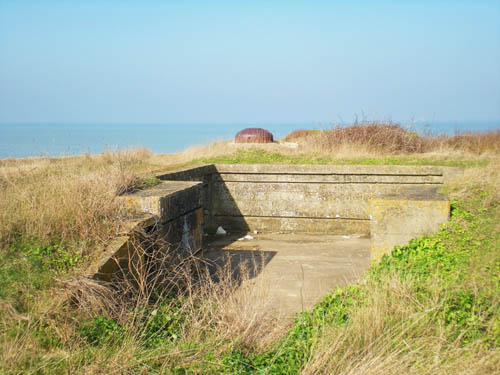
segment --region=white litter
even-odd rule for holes
[[[334,217],[339,218],[340,218],[340,214],[339,216],[338,214]]]
[[[226,235],[227,233],[220,225],[217,229],[216,234],[219,235]]]
[[[253,231],[254,234],[258,234],[258,231],[256,230]]]
[[[249,240],[255,239],[254,238],[254,237],[250,235],[247,235],[243,237],[238,239],[238,241]]]
[[[343,235],[342,237],[346,239],[350,239],[351,237],[347,235]]]

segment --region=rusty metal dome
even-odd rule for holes
[[[273,134],[268,131],[264,129],[260,128],[247,128],[238,132],[235,137],[235,143],[273,143]]]

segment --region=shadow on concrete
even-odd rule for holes
[[[206,264],[213,280],[219,282],[222,277],[226,278],[230,276],[233,282],[239,285],[243,279],[252,279],[258,276],[275,255],[276,251],[259,251],[255,249],[244,249],[237,245],[238,249],[230,248],[238,239],[246,234],[250,229],[224,181],[220,178],[219,173],[214,165],[201,165],[201,166],[164,174],[156,177],[162,180],[179,181],[199,181],[203,183],[204,231],[211,234],[215,232],[220,225],[229,234],[225,236],[219,236],[211,235],[203,239],[203,252],[202,259]],[[218,201],[222,201],[226,211],[231,212],[231,216],[216,215],[219,209]]]
[[[238,241],[238,239],[244,236],[247,232],[234,233],[224,236],[209,236],[205,238],[205,248],[203,252],[203,259],[207,266],[212,278],[215,282],[219,282],[222,277],[230,277],[232,281],[238,284],[244,279],[252,279],[258,276],[277,253],[276,251],[262,251],[250,245],[245,241]]]
[[[218,282],[229,277],[234,283],[239,284],[244,280],[256,278],[263,270],[269,262],[273,259],[277,252],[273,251],[245,250],[233,250],[215,249],[207,254],[204,258],[213,281]]]
[[[226,185],[223,179],[221,179],[216,167],[213,165],[203,165],[196,167],[167,173],[157,176],[160,180],[167,181],[196,181],[204,183],[203,184],[204,229],[211,234],[220,226],[231,232],[248,232],[250,228],[246,222],[243,215]],[[223,202],[224,210],[231,215],[221,215],[216,213],[221,208],[217,202]]]

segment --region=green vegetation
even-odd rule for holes
[[[460,351],[463,355],[478,349],[495,353],[494,365],[500,363],[500,256],[500,234],[497,229],[500,216],[500,206],[485,208],[482,199],[454,202],[453,218],[437,234],[413,240],[409,245],[396,248],[390,257],[386,255],[379,264],[372,266],[364,281],[358,285],[339,288],[327,296],[310,312],[301,313],[287,333],[272,349],[259,353],[243,347],[231,348],[220,357],[219,362],[205,367],[206,373],[243,374],[298,374],[325,344],[322,339],[332,333],[341,335],[358,324],[359,312],[373,304],[374,289],[385,287],[388,293],[392,288],[388,284],[396,280],[402,283],[410,282],[410,289],[406,291],[411,299],[402,301],[395,297],[395,303],[405,303],[418,316],[410,316],[411,321],[404,321],[405,316],[379,315],[391,329],[400,330],[394,338],[412,343],[421,332],[411,330],[419,325],[419,320],[425,322],[426,334],[442,339],[441,350],[451,349]],[[417,347],[404,348],[406,354],[416,350],[421,352],[412,359],[418,362],[420,373],[430,373],[433,368],[432,353]],[[335,354],[341,357],[349,348],[345,342],[345,347],[336,347]],[[321,365],[328,367],[335,360],[334,356]],[[185,370],[188,374],[192,363]],[[394,342],[394,350],[399,344]],[[327,343],[335,344],[327,339]]]
[[[325,156],[306,154],[284,154],[272,152],[257,148],[244,150],[240,148],[232,154],[200,159],[195,159],[192,163],[239,164],[320,164],[343,165],[424,165],[465,167],[478,166],[484,166],[488,164],[488,159],[467,159],[463,158],[431,157],[408,155],[380,156],[381,157],[367,157],[337,158]]]
[[[21,242],[14,242],[2,255],[0,259],[0,298],[11,305],[20,312],[26,312],[36,293],[40,291],[48,288],[54,284],[54,276],[64,274],[85,260],[84,255],[69,250],[59,243],[48,245],[43,245],[36,242],[23,243]]]
[[[388,372],[441,373],[447,368],[455,366],[478,373],[495,373],[500,363],[500,233],[500,204],[490,196],[494,193],[488,184],[468,188],[465,196],[460,185],[448,186],[448,193],[463,198],[453,202],[452,218],[437,234],[414,239],[409,245],[395,248],[391,256],[385,256],[380,263],[373,265],[359,284],[334,290],[310,311],[299,314],[294,322],[280,338],[264,345],[259,345],[233,335],[220,335],[221,326],[214,321],[192,330],[200,316],[207,314],[207,307],[216,315],[219,304],[203,298],[171,297],[152,304],[126,307],[128,314],[118,316],[104,312],[88,315],[79,312],[77,321],[59,313],[53,319],[33,309],[35,294],[54,286],[52,277],[66,273],[81,261],[58,244],[43,246],[33,243],[11,248],[1,265],[0,293],[4,301],[9,301],[18,314],[33,315],[30,321],[22,319],[16,324],[4,319],[0,327],[3,339],[17,344],[20,337],[38,349],[24,353],[17,365],[3,363],[5,373],[30,372],[41,374],[61,374],[70,371],[100,373],[91,363],[97,360],[102,367],[108,355],[121,370],[133,373],[202,374],[275,374],[334,373],[359,369],[364,360],[388,358],[388,362],[376,365],[386,366]]]
[[[147,176],[149,177],[138,178],[134,181],[130,183],[127,187],[122,193],[124,193],[128,194],[153,187],[161,183],[161,180],[159,179],[155,176]]]
[[[473,200],[453,202],[453,218],[437,234],[416,239],[406,246],[398,247],[378,264],[373,265],[363,281],[357,285],[337,289],[328,295],[309,312],[301,313],[282,338],[267,348],[260,349],[228,339],[213,343],[213,330],[217,327],[206,327],[203,336],[186,341],[182,336],[190,322],[182,303],[171,299],[163,304],[141,311],[134,321],[119,322],[101,315],[78,323],[75,334],[81,339],[81,345],[101,350],[116,351],[132,339],[139,348],[130,371],[135,372],[186,374],[194,373],[213,374],[298,374],[307,367],[313,374],[316,368],[336,370],[339,362],[346,367],[343,358],[348,352],[353,363],[362,359],[368,347],[379,355],[390,355],[391,349],[398,353],[392,362],[400,369],[416,366],[414,373],[430,373],[437,368],[434,340],[439,340],[440,359],[437,364],[442,367],[445,361],[452,360],[456,363],[472,358],[474,353],[482,353],[486,358],[482,371],[493,373],[499,362],[500,336],[500,234],[496,229],[500,218],[500,205],[487,206],[485,194],[478,194]],[[54,334],[50,326],[42,326],[34,333],[47,349],[64,347]],[[375,328],[386,327],[380,333],[381,337],[371,336],[373,327],[360,331],[360,322],[369,318],[368,325],[379,318]],[[380,291],[387,295],[377,317],[367,314],[375,302],[380,303]],[[352,350],[352,341],[339,339],[357,334],[365,351]],[[46,373],[62,373],[68,370],[65,366],[48,368]],[[165,362],[157,362],[161,351],[170,352]],[[327,358],[320,356],[327,348],[335,348]],[[182,358],[186,355],[191,359],[187,362]],[[402,295],[389,295],[396,291]],[[448,353],[456,353],[450,359]],[[422,345],[422,339],[429,347]]]
[[[70,158],[48,158],[0,161],[0,373],[5,374],[309,374],[497,374],[500,367],[500,189],[499,132],[428,139],[391,127],[367,128],[344,131],[298,132],[291,141],[304,142],[306,149],[279,152],[261,149],[214,149],[196,155],[196,160],[152,154],[146,150]],[[447,195],[453,200],[452,218],[436,234],[416,239],[406,246],[399,247],[370,269],[358,284],[334,290],[310,311],[299,314],[293,323],[281,325],[267,314],[261,297],[243,293],[230,274],[221,273],[218,283],[201,274],[193,278],[180,273],[183,294],[161,296],[144,287],[144,278],[129,284],[103,285],[81,276],[80,270],[120,231],[127,215],[116,196],[126,191],[154,186],[159,180],[138,177],[150,171],[172,166],[172,159],[177,163],[252,163],[438,165],[463,167],[464,175],[445,186]],[[336,153],[338,141],[345,145],[360,144],[371,135],[363,152]],[[376,143],[390,134],[394,135],[389,143]]]

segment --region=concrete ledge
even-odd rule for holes
[[[410,240],[419,236],[436,232],[439,226],[449,219],[450,211],[450,204],[447,198],[438,192],[436,188],[410,188],[401,191],[396,194],[385,194],[371,200],[371,251],[370,258],[371,262],[376,262],[381,259],[383,255],[390,254],[395,246],[406,245]]]
[[[164,182],[151,188],[131,194],[119,197],[125,201],[127,208],[139,212],[148,213],[156,216],[160,219],[162,223],[175,219],[202,206],[202,184],[198,182]]]
[[[120,197],[124,202],[127,208],[135,212],[141,212],[143,216],[126,224],[121,233],[104,251],[89,269],[88,273],[99,280],[110,281],[114,273],[132,268],[138,269],[147,263],[144,258],[146,254],[142,250],[138,252],[145,239],[152,237],[161,239],[162,243],[170,248],[164,250],[176,253],[172,258],[172,262],[178,262],[199,251],[202,245],[203,211],[203,184],[199,182],[172,182],[168,181],[142,191]]]
[[[162,173],[156,175],[160,180],[171,181],[204,181],[206,176],[217,172],[215,166],[211,164],[203,164],[190,167],[186,169],[179,169]]]
[[[241,216],[237,217],[231,216],[217,216],[216,219],[219,224],[231,231],[236,232],[256,231],[263,232],[304,233],[329,234],[352,234],[369,235],[370,229],[370,220],[336,219],[301,218],[293,217],[261,217]]]
[[[121,269],[126,269],[133,252],[133,247],[132,243],[136,235],[147,228],[154,225],[156,221],[153,215],[143,215],[126,223],[121,234],[117,237],[107,246],[103,249],[102,253],[98,255],[97,259],[90,265],[86,272],[87,276],[103,281],[111,282],[111,275]]]
[[[424,183],[431,184],[442,184],[443,177],[439,175],[402,175],[374,174],[361,174],[335,173],[327,174],[319,173],[313,174],[289,173],[285,174],[281,173],[222,173],[215,176],[214,181],[219,182],[237,182],[258,183],[262,182],[283,183],[300,183],[315,184],[319,183],[332,184],[369,184],[376,183],[399,184],[420,184]]]
[[[378,165],[374,166],[364,165],[301,165],[279,164],[215,164],[216,172],[220,174],[227,173],[261,173],[298,174],[330,174],[377,175],[429,175],[442,176],[443,173],[440,167],[428,166],[396,166]]]
[[[245,227],[241,222],[247,220],[246,227],[260,230],[279,231],[299,230],[320,233],[339,233],[343,230],[347,233],[358,233],[360,225],[353,225],[354,230],[348,230],[347,220],[370,220],[370,200],[382,195],[398,194],[409,187],[425,188],[442,185],[444,180],[442,168],[431,166],[304,165],[261,164],[218,164],[197,166],[190,169],[176,171],[157,176],[164,180],[176,180],[203,181],[203,195],[204,221],[211,227],[222,225],[231,231],[240,230]],[[344,219],[342,224],[338,221],[328,221],[328,219]],[[366,233],[365,226],[361,225],[363,229],[362,233]]]

